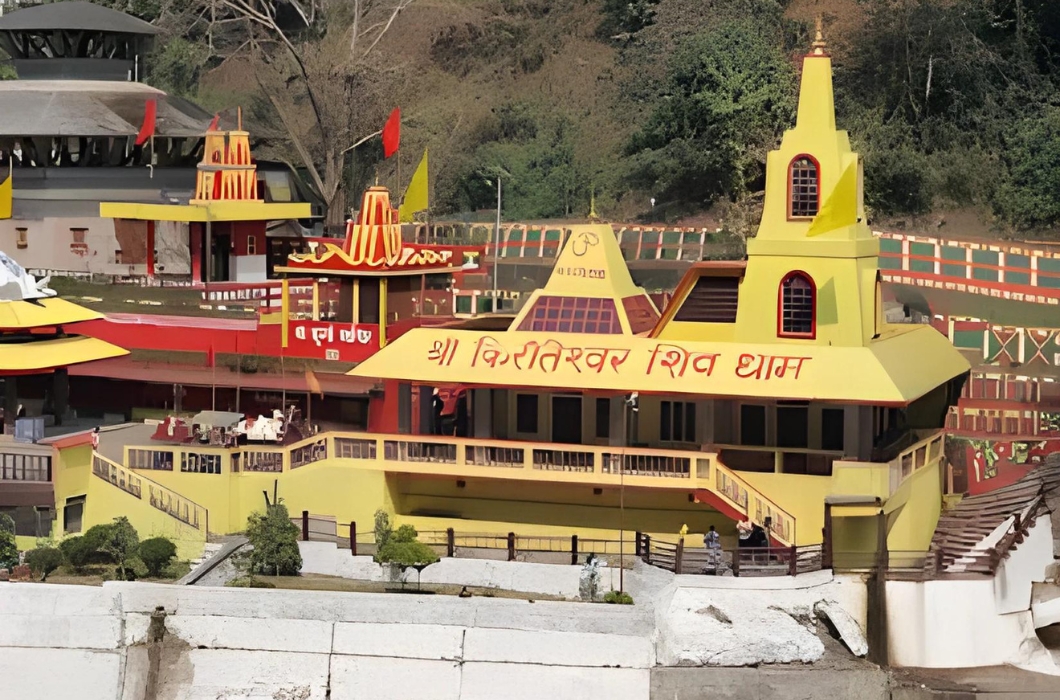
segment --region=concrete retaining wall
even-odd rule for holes
[[[578,599],[581,566],[459,558],[444,558],[424,569],[419,580],[423,583],[456,585],[477,588],[491,588],[564,597],[570,599]],[[391,580],[388,571],[367,556],[352,556],[349,551],[325,542],[300,542],[299,546],[303,559],[302,572],[329,575],[359,580],[374,581]],[[606,567],[600,569],[600,594],[617,586],[616,574]],[[416,582],[416,572],[410,570],[406,577],[409,582]]]

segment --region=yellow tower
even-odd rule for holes
[[[237,130],[223,131],[212,129],[206,132],[203,160],[197,166],[196,196],[189,202],[193,205],[202,205],[212,201],[246,201],[261,202],[257,195],[256,165],[251,161],[248,131],[243,131],[240,110]]]
[[[852,151],[847,133],[836,128],[831,61],[819,24],[810,53],[804,56],[796,125],[785,133],[779,149],[768,153],[764,211],[757,236],[748,241],[748,264],[739,292],[739,311],[733,340],[745,342],[864,346],[884,331],[877,275],[879,244],[864,220],[862,167],[858,155]],[[765,320],[776,317],[776,324]]]

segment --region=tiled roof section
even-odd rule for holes
[[[524,316],[517,330],[524,331],[605,334],[621,334],[622,330],[613,299],[602,298],[547,296],[541,295],[536,298],[531,309]]]
[[[1035,468],[1015,484],[987,493],[964,498],[954,510],[945,513],[940,517],[925,565],[927,575],[942,578],[956,576],[993,576],[1002,560],[1022,542],[1027,530],[1047,507],[1045,502],[1060,486],[1060,453],[1049,456],[1041,466]]]
[[[636,334],[645,333],[652,330],[660,317],[658,310],[654,307],[650,298],[642,294],[635,296],[625,297],[622,301],[629,323],[631,333]]]

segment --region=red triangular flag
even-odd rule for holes
[[[143,146],[155,133],[155,128],[157,107],[157,103],[155,99],[151,99],[146,101],[144,119],[142,125],[138,133],[135,143],[136,146]]]
[[[398,150],[400,139],[400,108],[395,108],[391,113],[382,131],[382,137],[384,152],[384,157],[388,158]]]
[[[215,114],[215,115],[208,128],[207,127],[207,132],[217,131],[219,124],[219,114]]]

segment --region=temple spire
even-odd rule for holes
[[[815,38],[812,44],[812,54],[818,56],[827,55],[827,45],[823,35],[823,20],[822,16],[819,12],[815,18]]]

